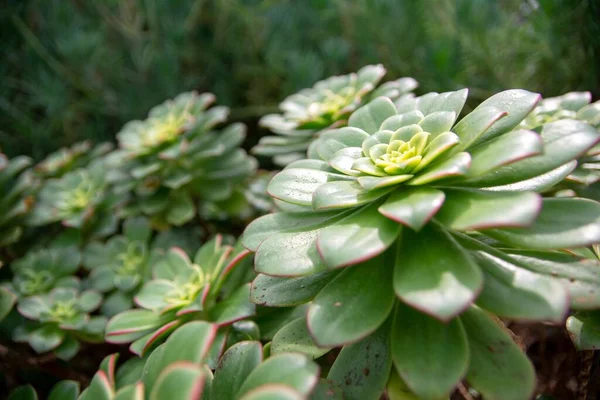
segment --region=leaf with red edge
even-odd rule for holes
[[[207,375],[205,371],[200,366],[190,362],[180,361],[169,365],[164,370],[159,376],[150,394],[150,400],[161,400],[165,399],[180,400],[186,400],[199,399],[202,395]]]

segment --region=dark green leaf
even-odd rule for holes
[[[415,231],[419,231],[437,212],[444,202],[445,196],[444,192],[430,187],[417,187],[415,188],[403,188],[392,193],[392,194],[378,210],[383,215],[395,221],[410,227]]]

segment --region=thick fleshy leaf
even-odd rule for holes
[[[249,301],[250,291],[250,284],[248,283],[240,287],[227,298],[220,302],[213,308],[210,311],[210,318],[216,325],[226,325],[231,323],[254,315],[255,311],[255,305]]]
[[[455,147],[452,151],[452,153],[457,153],[468,149],[496,122],[500,119],[507,116],[507,112],[503,111],[498,108],[497,107],[486,107],[479,107],[475,110],[466,116],[454,126],[453,131],[457,134],[460,139],[460,144]]]
[[[81,393],[79,400],[112,400],[114,395],[114,390],[107,377],[104,371],[98,371],[94,376],[88,387]]]
[[[318,382],[319,366],[304,355],[291,353],[274,355],[269,358],[254,369],[249,375],[238,392],[238,396],[242,396],[250,391],[263,385],[276,383],[286,385],[296,390],[302,394],[307,395]]]
[[[165,255],[154,264],[153,269],[153,275],[155,279],[163,279],[171,282],[180,276],[185,276],[190,270],[191,261],[188,255],[183,249],[176,247],[171,247]]]
[[[505,260],[509,257],[502,257],[502,253],[492,248],[488,248],[471,252],[484,274],[484,287],[477,300],[478,305],[500,317],[527,320],[540,320],[560,323],[564,321],[569,307],[569,298],[567,290],[559,281],[546,276],[540,275],[519,267]]]
[[[400,175],[381,177],[366,176],[358,177],[357,181],[366,190],[370,191],[390,186],[394,186],[411,179],[414,175],[407,174],[405,175]]]
[[[538,274],[546,276],[561,283],[568,291],[572,308],[582,310],[594,309],[600,307],[600,274],[600,261],[563,253],[546,251],[505,249],[504,252],[508,253],[511,262]]]
[[[176,362],[165,368],[158,378],[150,395],[150,400],[158,400],[167,399],[178,400],[199,399],[203,391],[206,378],[206,374],[201,367],[190,362]]]
[[[513,341],[511,337],[500,321],[496,320],[477,307],[472,307],[461,315],[460,319],[467,334],[471,358],[466,378],[469,384],[479,392],[485,399],[494,400],[520,400],[529,399],[533,393],[535,385],[535,370],[527,357]]]
[[[592,200],[577,198],[544,198],[541,212],[533,225],[529,228],[497,229],[486,231],[487,235],[516,247],[538,249],[574,248],[586,246],[600,242],[600,203]]]
[[[305,212],[282,212],[265,215],[253,221],[244,231],[242,239],[242,244],[248,249],[255,252],[263,241],[273,234],[280,232],[296,230],[300,231],[307,227],[320,224],[329,220],[339,214],[339,210],[331,210],[333,211],[313,212],[315,211]]]
[[[140,338],[135,341],[130,345],[129,350],[133,353],[139,356],[144,356],[144,354],[154,348],[157,344],[161,342],[176,329],[183,323],[179,320],[175,320],[168,323],[162,326],[158,329]]]
[[[390,374],[392,363],[391,350],[389,346],[389,323],[386,323],[374,333],[357,343],[344,346],[328,373],[327,379],[341,388],[346,400],[376,400],[380,398]]]
[[[566,326],[568,332],[571,339],[578,350],[595,350],[600,349],[600,311],[588,311],[586,312],[579,312],[571,316],[567,319]]]
[[[156,279],[146,283],[135,297],[135,303],[139,306],[148,310],[159,311],[169,305],[165,300],[166,295],[176,289],[176,285],[172,282],[164,279]]]
[[[56,384],[48,395],[48,400],[77,400],[80,393],[80,386],[78,382],[70,380],[65,380]]]
[[[437,227],[428,225],[419,234],[407,231],[403,238],[398,251],[393,280],[395,293],[403,301],[413,307],[442,321],[448,321],[466,309],[476,298],[483,285],[483,278],[481,272],[475,262],[463,248],[446,232]]]
[[[404,188],[400,190],[396,190],[378,209],[379,212],[388,218],[407,226],[418,232],[437,212],[444,202],[445,196],[444,192],[430,187],[417,187],[415,188]]]
[[[541,99],[541,94],[529,92],[521,89],[511,89],[495,94],[481,103],[473,112],[485,107],[493,107],[509,114],[494,124],[479,138],[479,142],[486,141],[511,130],[519,124],[533,109]]]
[[[319,253],[327,266],[331,268],[335,268],[355,264],[376,256],[386,250],[399,236],[402,226],[380,214],[377,209],[379,203],[373,203],[353,213],[336,223],[325,228],[318,233],[317,246]]]
[[[77,302],[80,309],[84,312],[89,312],[93,311],[99,307],[102,301],[102,295],[95,291],[91,290],[87,290],[82,292]]]
[[[458,116],[465,104],[468,94],[468,89],[465,88],[460,90],[435,94],[431,96],[425,95],[418,98],[418,103],[417,108],[427,114],[440,111],[454,112]]]
[[[313,207],[317,210],[321,210],[335,208],[343,208],[354,207],[371,202],[390,192],[394,188],[386,187],[380,189],[370,190],[364,189],[357,181],[341,181],[339,182],[331,182],[321,185],[314,191],[312,203]]]
[[[335,153],[332,157],[329,162],[332,167],[341,172],[348,175],[353,176],[357,176],[361,174],[361,172],[353,169],[352,167],[355,161],[363,156],[362,149],[359,147],[349,147],[341,150]]]
[[[532,131],[522,130],[515,130],[507,133],[473,148],[469,150],[472,158],[470,167],[467,176],[472,177],[483,175],[497,168],[534,155],[540,154],[544,151],[541,137],[536,133]]]
[[[404,305],[399,304],[395,316],[391,340],[392,355],[395,367],[403,380],[415,394],[426,399],[437,399],[446,398],[465,375],[469,364],[469,351],[467,338],[461,323],[457,318],[446,324]]]
[[[348,126],[359,128],[370,134],[372,134],[379,130],[382,123],[388,118],[397,114],[396,108],[393,102],[389,98],[383,97],[379,97],[362,107],[353,112],[348,121]]]
[[[527,227],[532,225],[540,211],[542,203],[541,195],[531,192],[499,192],[458,189],[445,189],[446,199],[444,204],[436,215],[436,220],[448,227],[455,230],[464,231],[511,227]]]
[[[262,385],[246,393],[244,396],[240,397],[240,400],[302,400],[306,398],[305,396],[286,385],[282,384],[273,383]]]
[[[306,318],[302,317],[292,321],[287,324],[278,331],[273,338],[271,344],[271,354],[291,352],[295,352],[304,354],[314,359],[319,358],[330,350],[330,348],[324,347],[319,347],[311,336],[307,326]]]
[[[281,278],[260,274],[255,278],[251,285],[250,300],[257,304],[269,307],[289,307],[305,303],[313,299],[321,289],[337,275],[340,271],[324,271],[319,273],[297,278]]]
[[[261,343],[252,341],[244,341],[236,344],[227,350],[220,360],[216,370],[212,386],[212,391],[211,398],[216,399],[236,399],[239,390],[248,376],[262,361],[263,356]]]
[[[600,140],[600,134],[592,127],[580,121],[568,120],[561,120],[542,125],[540,134],[543,141],[543,154],[529,157],[498,168],[491,173],[469,179],[464,183],[471,186],[484,187],[498,186],[523,181],[549,172],[579,157]]]
[[[392,288],[392,267],[385,261],[390,261],[390,255],[385,254],[355,266],[348,267],[326,286],[315,298],[311,304],[307,315],[308,327],[317,344],[323,346],[337,346],[357,341],[375,331],[387,318],[394,304],[394,296]]]
[[[151,311],[135,309],[123,312],[110,319],[106,327],[106,341],[112,343],[128,343],[141,337],[149,333],[160,326],[165,322],[161,316]]]
[[[397,130],[404,126],[415,124],[417,124],[424,118],[424,114],[418,110],[413,110],[399,115],[395,115],[388,118],[381,124],[380,130],[396,131]]]
[[[38,400],[37,394],[35,390],[32,385],[26,384],[28,385],[23,385],[16,388],[9,393],[7,400]]]
[[[313,199],[313,194],[318,187],[328,182],[351,180],[355,179],[349,176],[337,173],[332,173],[320,170],[301,168],[289,168],[280,172],[272,178],[268,185],[267,191],[272,197],[294,204],[311,206]]]
[[[487,187],[485,190],[496,191],[518,192],[525,191],[544,192],[561,182],[573,172],[577,166],[577,161],[574,160],[544,174],[528,179],[522,181],[500,186]]]
[[[255,268],[257,272],[275,276],[301,276],[310,275],[325,270],[326,267],[318,252],[316,243],[318,234],[322,227],[301,232],[282,233],[271,236],[262,243],[255,254]]]
[[[193,321],[187,323],[178,329],[169,337],[165,343],[159,346],[151,353],[144,366],[144,371],[142,377],[144,385],[148,393],[152,393],[152,389],[162,371],[171,364],[177,362],[189,362],[195,365],[199,365],[203,363],[208,355],[217,333],[217,327],[204,321]]]
[[[364,140],[370,136],[367,133],[361,129],[349,126],[343,128],[326,131],[320,136],[317,151],[321,158],[326,161],[331,161],[335,154],[338,154],[339,151],[346,148],[360,148]]]
[[[44,299],[40,296],[33,296],[22,299],[18,302],[17,309],[20,314],[30,319],[37,320],[45,313],[49,311],[49,306]]]
[[[144,243],[148,241],[152,232],[152,228],[148,219],[141,217],[136,218],[131,218],[124,222],[123,226],[123,230],[126,237],[131,241],[139,241]]]
[[[424,152],[424,156],[417,166],[411,173],[415,174],[420,171],[429,165],[433,162],[442,154],[446,152],[460,142],[457,135],[451,132],[444,132],[435,138],[425,147]]]
[[[434,164],[422,171],[416,176],[405,183],[413,186],[426,184],[450,177],[459,176],[464,176],[467,172],[470,164],[471,158],[468,153],[462,152],[464,153],[459,153],[447,159],[436,164]]]
[[[441,111],[435,112],[425,116],[419,123],[419,124],[425,132],[431,133],[433,138],[440,134],[444,132],[448,132],[452,127],[456,118],[456,114],[454,112]]]

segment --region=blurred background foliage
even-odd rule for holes
[[[232,119],[250,123],[250,146],[263,133],[255,127],[258,116],[274,110],[284,97],[329,75],[351,72],[368,63],[383,63],[388,70],[387,80],[411,75],[421,83],[418,93],[469,87],[475,104],[500,89],[521,87],[550,96],[574,90],[591,90],[596,98],[600,93],[600,3],[592,0],[166,0],[6,0],[0,11],[1,58],[0,103],[0,140],[2,150],[10,155],[27,154],[39,159],[54,149],[84,139],[111,140],[126,121],[144,117],[151,107],[183,91],[194,89],[216,93],[219,103],[233,107]]]

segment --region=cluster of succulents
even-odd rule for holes
[[[119,154],[126,171],[117,184],[121,191],[130,190],[135,194],[135,198],[128,210],[129,215],[141,213],[152,217],[157,225],[182,225],[196,216],[197,202],[214,202],[227,200],[239,184],[252,176],[257,166],[255,160],[239,147],[245,136],[246,127],[242,124],[232,124],[220,131],[214,130],[215,126],[225,121],[229,112],[226,107],[209,107],[215,100],[214,95],[206,93],[201,95],[192,92],[183,94],[152,109],[145,121],[133,121],[125,125],[117,136],[121,148]]]
[[[278,136],[268,136],[261,138],[259,144],[253,148],[253,154],[272,157],[275,164],[284,166],[294,161],[305,158],[310,145],[320,134],[324,130],[345,126],[349,115],[360,106],[372,99],[381,96],[387,96],[391,98],[403,98],[419,85],[413,78],[403,78],[377,86],[387,71],[382,65],[368,65],[357,72],[346,75],[332,77],[318,82],[311,88],[303,90],[286,98],[280,105],[281,114],[272,114],[264,116],[260,122],[262,126],[267,128]]]
[[[291,399],[449,398],[463,380],[484,399],[530,399],[535,387],[535,369],[502,321],[509,320],[564,324],[577,348],[584,350],[600,347],[600,204],[593,199],[563,194],[575,181],[590,190],[598,181],[599,109],[587,93],[572,93],[550,100],[524,90],[509,90],[493,95],[461,118],[469,90],[412,95],[417,82],[408,77],[377,86],[386,71],[379,65],[366,67],[354,74],[330,78],[287,98],[281,105],[282,114],[266,116],[261,123],[279,136],[263,138],[254,151],[287,166],[281,171],[257,171],[257,162],[241,148],[246,128],[237,123],[218,130],[229,110],[212,106],[214,95],[187,92],[152,109],[146,120],[129,122],[118,134],[119,149],[81,144],[61,150],[30,170],[30,159],[0,160],[0,186],[10,194],[0,201],[8,211],[0,219],[0,244],[16,242],[26,222],[31,232],[50,232],[25,254],[7,246],[9,278],[0,285],[0,321],[16,342],[26,342],[37,353],[51,352],[65,361],[75,356],[83,343],[127,344],[134,355],[117,369],[118,353],[107,357],[85,390],[74,381],[62,381],[49,393],[51,399]],[[22,385],[13,395],[37,399],[34,387]],[[218,232],[239,233],[235,228],[250,221],[239,240]]]
[[[137,293],[134,299],[135,304],[141,308],[127,310],[116,315],[109,321],[106,331],[106,340],[113,343],[132,343],[130,348],[134,353],[142,355],[180,326],[190,320],[210,321],[222,328],[220,335],[222,346],[227,336],[229,325],[254,315],[256,306],[249,301],[250,284],[252,277],[250,266],[244,259],[250,253],[240,247],[226,244],[227,238],[218,235],[198,249],[192,261],[184,251],[179,248],[171,248],[162,257],[158,257],[152,266],[152,279],[146,282]],[[216,362],[220,354],[216,348],[217,354]]]

